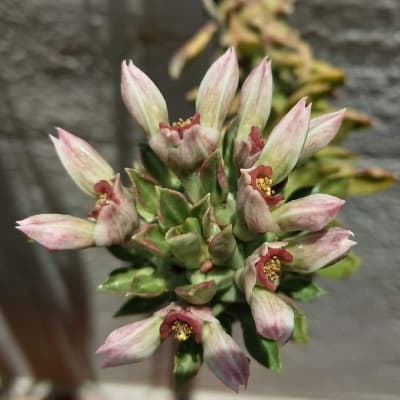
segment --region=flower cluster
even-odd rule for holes
[[[242,85],[237,116],[226,121],[239,81],[239,69],[234,49],[229,48],[208,70],[200,85],[194,116],[171,123],[164,98],[154,83],[130,61],[122,64],[122,97],[128,110],[147,135],[147,142],[141,149],[141,164],[126,170],[132,186],[122,186],[120,177],[88,143],[59,128],[57,138],[51,137],[62,164],[79,187],[97,201],[86,219],[57,214],[41,214],[19,221],[17,228],[49,249],[55,250],[105,246],[117,257],[132,262],[130,267],[114,271],[99,288],[130,296],[130,300],[119,310],[118,315],[149,313],[148,317],[113,331],[98,351],[104,358],[103,366],[135,363],[151,355],[161,343],[172,337],[179,341],[174,370],[178,385],[195,375],[204,361],[220,380],[235,391],[248,384],[249,360],[230,335],[233,321],[241,322],[247,351],[259,362],[272,369],[280,369],[279,348],[290,340],[305,341],[304,316],[294,301],[317,297],[322,291],[312,280],[322,268],[333,271],[355,243],[350,238],[351,232],[339,227],[335,218],[345,201],[314,189],[288,190],[291,172],[330,142],[338,131],[344,114],[343,110],[311,119],[311,106],[303,97],[268,134],[265,129],[270,111],[273,85],[270,62],[264,58],[254,69]]]

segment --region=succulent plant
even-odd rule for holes
[[[103,366],[135,363],[153,354],[159,345],[172,336],[179,342],[175,358],[174,372],[178,387],[194,376],[204,362],[225,385],[236,391],[249,380],[249,358],[231,336],[232,323],[240,322],[248,354],[273,371],[281,368],[279,353],[281,347],[290,340],[301,343],[307,341],[306,319],[294,301],[315,299],[325,292],[314,281],[314,276],[343,277],[358,265],[356,258],[348,253],[354,243],[351,232],[339,227],[335,218],[345,201],[314,188],[293,188],[291,178],[308,158],[328,144],[338,132],[343,116],[343,110],[311,119],[311,105],[302,97],[269,133],[264,129],[270,115],[273,82],[270,62],[264,58],[248,76],[241,88],[237,115],[228,116],[239,84],[239,68],[234,48],[229,48],[208,70],[199,87],[194,116],[170,124],[166,102],[156,85],[130,61],[122,63],[122,96],[128,110],[147,135],[147,143],[141,147],[141,162],[126,170],[131,182],[130,187],[123,187],[119,176],[88,143],[59,128],[59,138],[52,139],[61,162],[80,188],[95,199],[95,206],[86,219],[56,214],[40,214],[18,222],[18,229],[51,250],[77,249],[92,246],[105,246],[119,259],[129,262],[129,266],[113,271],[98,289],[130,297],[116,315],[149,314],[112,332],[97,352],[104,357]]]

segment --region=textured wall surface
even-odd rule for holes
[[[12,229],[15,220],[39,212],[61,212],[84,216],[92,202],[78,191],[60,166],[47,135],[56,126],[61,126],[87,139],[100,150],[115,168],[129,165],[135,153],[135,143],[142,138],[123,108],[119,95],[119,63],[122,58],[130,57],[154,79],[165,94],[170,105],[172,118],[191,115],[190,107],[183,101],[183,93],[197,83],[206,67],[209,53],[189,67],[180,82],[171,82],[167,76],[167,62],[174,49],[203,23],[200,1],[126,0],[3,0],[0,4],[0,177],[2,184],[0,204],[2,246],[0,252],[0,369],[3,375],[30,372],[40,378],[51,378],[60,382],[76,382],[99,374],[103,379],[162,383],[167,380],[161,376],[168,366],[154,361],[98,372],[98,362],[91,355],[111,329],[127,322],[111,320],[111,315],[121,302],[120,298],[96,293],[95,288],[109,270],[120,265],[104,251],[87,250],[78,253],[48,254],[36,245],[27,245],[26,240]],[[277,376],[254,365],[248,390],[257,393],[356,399],[368,395],[375,399],[400,393],[400,253],[398,249],[400,213],[400,191],[398,185],[383,194],[349,200],[341,218],[355,232],[359,245],[357,251],[366,261],[358,274],[344,282],[322,282],[329,293],[317,302],[304,305],[309,318],[312,340],[308,346],[288,345],[283,351],[285,372]],[[376,124],[368,133],[354,134],[345,144],[361,154],[365,165],[377,164],[400,172],[400,112],[400,2],[396,0],[365,1],[361,0],[308,0],[299,2],[293,20],[314,47],[317,55],[345,69],[348,76],[346,89],[338,93],[337,106],[351,105],[372,115]],[[220,384],[204,368],[197,385],[221,389]]]

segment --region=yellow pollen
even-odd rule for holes
[[[177,320],[178,321],[174,321],[170,328],[170,332],[173,333],[175,338],[179,341],[187,341],[192,333],[192,329],[190,325],[184,322]]]
[[[268,177],[259,177],[257,178],[256,179],[256,185],[259,190],[263,191],[266,195],[270,196],[274,194],[274,190],[271,189],[272,181],[272,179]]]
[[[190,125],[192,122],[190,118],[185,120],[184,121],[181,117],[180,119],[172,124],[173,127],[185,128],[183,127]]]
[[[96,209],[100,209],[104,206],[109,204],[108,195],[105,193],[104,193],[100,195],[96,201],[95,206]]]
[[[281,268],[281,263],[277,256],[274,256],[265,262],[263,269],[265,275],[270,282],[275,282],[279,277],[280,272]]]

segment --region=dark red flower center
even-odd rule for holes
[[[184,131],[190,128],[195,125],[199,125],[200,123],[200,115],[201,114],[197,113],[195,115],[185,120],[181,119],[177,121],[172,123],[172,125],[170,125],[164,122],[160,122],[159,125],[160,129],[168,129],[177,132],[180,138],[183,138]]]
[[[172,335],[179,341],[185,341],[189,339],[192,334],[197,344],[202,342],[201,331],[201,326],[200,322],[193,317],[190,312],[186,311],[175,311],[177,312],[172,312],[166,316],[160,327],[160,335],[163,340]]]
[[[256,167],[250,172],[251,182],[251,186],[256,190],[263,196],[266,201],[268,205],[273,206],[284,199],[284,197],[279,195],[275,195],[275,191],[272,189],[273,183],[272,178],[272,167],[268,166],[261,165]]]
[[[261,136],[260,131],[258,127],[253,126],[250,131],[249,138],[251,146],[250,151],[250,155],[253,155],[259,153],[263,148],[265,144],[265,142]]]
[[[290,263],[293,259],[292,255],[287,251],[281,248],[278,249],[274,248],[268,248],[268,253],[264,256],[259,259],[256,265],[256,269],[258,281],[264,286],[271,291],[275,291],[279,283],[281,271],[282,264]]]
[[[112,185],[108,181],[102,180],[94,184],[94,190],[97,195],[97,199],[95,204],[95,208],[87,215],[93,218],[97,218],[102,208],[110,204],[110,200],[118,204],[119,202],[117,198],[115,197]]]

